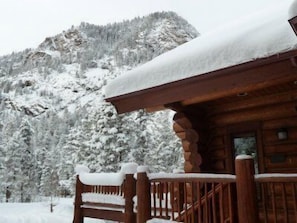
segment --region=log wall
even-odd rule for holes
[[[177,135],[182,141],[184,152],[186,172],[205,172],[228,173],[234,173],[234,158],[231,134],[242,131],[246,128],[248,131],[256,133],[256,137],[258,149],[257,153],[260,173],[279,172],[296,172],[297,164],[297,85],[294,81],[280,86],[275,86],[257,91],[253,92],[248,92],[247,96],[241,97],[235,96],[184,107],[177,112],[174,118],[174,129]],[[277,131],[284,127],[288,133],[288,139],[284,140],[277,139]]]
[[[200,139],[199,134],[194,128],[193,123],[187,115],[183,113],[180,112],[175,114],[174,119],[174,123],[173,127],[175,132],[182,142],[182,146],[184,151],[184,169],[186,173],[195,173],[200,172],[200,166],[202,162],[201,153],[200,155],[199,147],[199,143]]]
[[[226,102],[213,102],[207,104],[205,111],[208,115],[210,129],[208,131],[209,139],[207,157],[212,157],[209,161],[209,169],[205,171],[233,173],[234,171],[234,159],[230,134],[240,130],[241,127],[248,126],[255,126],[249,129],[254,130],[257,135],[258,156],[259,168],[260,172],[296,172],[297,164],[297,108],[296,89],[292,89],[279,93],[275,93],[267,95],[249,96],[242,99],[235,98]],[[277,132],[280,128],[285,128],[288,133],[288,139],[282,140],[278,139]],[[204,161],[204,156],[201,160]]]

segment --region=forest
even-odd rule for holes
[[[35,49],[29,49],[0,57],[0,202],[5,202],[7,190],[10,194],[8,202],[29,202],[36,201],[44,196],[73,196],[75,174],[74,167],[78,164],[86,165],[94,172],[112,172],[117,171],[122,163],[134,161],[141,165],[148,165],[152,172],[159,171],[170,172],[183,166],[183,160],[180,142],[174,134],[172,128],[172,112],[166,110],[156,113],[148,113],[142,110],[126,114],[118,115],[113,106],[104,101],[104,89],[110,80],[143,63],[198,36],[198,32],[182,18],[172,12],[161,12],[128,21],[100,26],[84,23],[65,31],[53,37],[48,37]]]

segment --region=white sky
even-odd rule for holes
[[[214,28],[237,18],[266,8],[273,4],[286,1],[290,2],[293,0],[0,0],[0,55],[22,50],[26,48],[35,48],[48,36],[53,36],[69,28],[73,25],[79,25],[82,21],[100,25],[115,22],[119,22],[125,19],[131,19],[137,16],[142,16],[157,11],[174,11],[184,18],[196,28],[202,34]]]

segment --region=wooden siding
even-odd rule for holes
[[[201,153],[203,163],[207,162],[204,166],[203,172],[208,171],[234,173],[234,167],[232,163],[234,159],[231,142],[231,134],[245,128],[256,131],[257,135],[259,171],[264,173],[275,172],[296,172],[297,164],[297,87],[296,82],[291,81],[284,84],[267,88],[261,90],[250,92],[245,97],[235,96],[209,102],[194,106],[190,106],[184,110],[193,116],[197,108],[207,116],[202,119],[208,121],[208,130],[204,129],[207,133],[208,137],[205,141],[207,142],[207,149],[205,153]],[[277,139],[277,131],[282,128],[286,128],[288,132],[288,139],[284,140]],[[199,115],[191,121],[199,123]],[[197,131],[199,136],[199,129]]]

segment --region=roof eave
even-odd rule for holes
[[[116,108],[118,113],[123,113],[141,109],[154,108],[163,108],[170,104],[178,102],[184,105],[203,102],[220,98],[245,91],[255,90],[259,89],[290,80],[293,80],[297,79],[297,71],[296,66],[297,50],[292,50],[287,52],[276,54],[272,56],[221,69],[189,78],[150,88],[118,96],[104,99],[107,101],[112,103]]]

